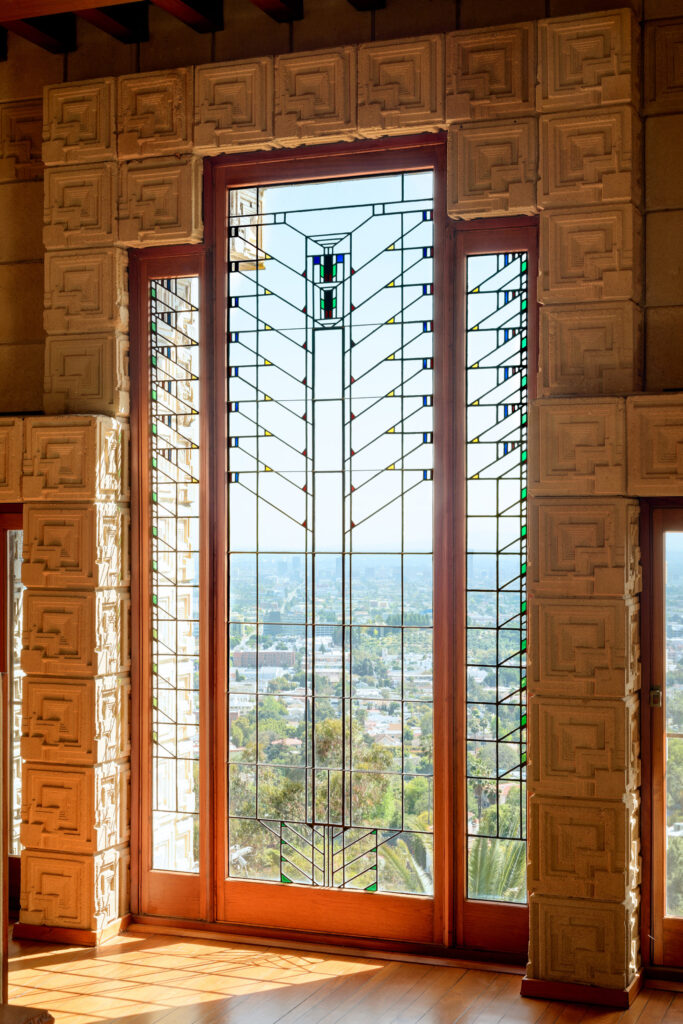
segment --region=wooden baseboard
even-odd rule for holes
[[[3,1003],[0,1007],[0,1024],[54,1024],[54,1018],[48,1011],[16,1005],[9,1005]]]
[[[524,968],[508,962],[498,962],[493,954],[487,958],[482,951],[468,951],[422,952],[382,948],[369,944],[363,945],[346,943],[320,938],[295,938],[288,935],[267,933],[259,935],[252,931],[237,930],[232,926],[214,923],[205,925],[169,919],[157,919],[143,915],[133,915],[133,920],[127,930],[129,934],[180,936],[249,945],[286,948],[298,950],[377,959],[463,968],[467,970],[478,970],[519,975],[523,974]]]
[[[127,929],[131,919],[131,915],[125,915],[99,930],[74,929],[68,928],[32,925],[20,922],[16,922],[13,927],[12,936],[14,940],[28,940],[90,947],[99,946],[118,935]]]
[[[604,1006],[620,1009],[628,1009],[643,985],[643,972],[639,972],[634,980],[625,990],[578,984],[539,980],[525,976],[520,987],[522,996],[547,1000],[556,1000]]]

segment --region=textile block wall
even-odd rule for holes
[[[539,216],[539,393],[530,415],[529,811],[530,981],[570,982],[626,990],[639,969],[640,846],[639,601],[638,497],[683,493],[683,400],[653,392],[683,386],[677,375],[680,336],[683,195],[662,154],[678,144],[683,113],[682,19],[647,20],[642,78],[640,25],[631,8],[484,28],[486,4],[455,32],[446,2],[415,6],[396,1],[393,34],[379,11],[377,40],[367,41],[348,9],[326,51],[305,18],[291,53],[278,25],[237,52],[225,33],[217,37],[215,61],[201,39],[183,67],[168,70],[166,56],[143,48],[142,73],[112,57],[93,65],[91,55],[75,55],[74,81],[60,82],[56,65],[45,64],[44,114],[44,416],[0,423],[6,453],[0,491],[25,502],[24,805],[21,926],[52,926],[103,936],[127,910],[128,802],[129,572],[127,558],[128,248],[202,239],[201,159],[214,154],[443,130],[448,132],[448,212],[455,220],[534,214]],[[35,99],[0,103],[0,189],[42,185]],[[13,303],[13,344],[43,338],[24,303]],[[36,235],[34,262],[7,264],[7,289],[40,266],[40,239]],[[647,357],[643,373],[643,326],[647,327]],[[645,137],[641,117],[641,85],[645,96]],[[644,250],[648,285],[643,295]]]
[[[24,421],[22,496],[24,500],[24,627],[22,665],[25,674],[22,732],[22,826],[21,923],[27,931],[45,926],[73,929],[75,937],[90,942],[105,935],[108,926],[127,913],[129,904],[130,766],[129,711],[130,680],[129,627],[130,575],[127,539],[129,522],[126,426],[105,415],[29,418]]]

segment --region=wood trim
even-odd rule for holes
[[[643,737],[648,744],[647,755],[644,759],[649,785],[644,781],[643,787],[645,816],[643,821],[644,853],[644,868],[648,867],[652,890],[645,895],[649,915],[643,914],[644,922],[650,921],[651,945],[649,963],[667,967],[679,967],[683,961],[683,918],[666,917],[666,742],[665,738],[666,722],[664,605],[665,568],[664,563],[664,533],[668,530],[683,531],[683,504],[679,501],[644,503],[646,554],[644,561],[644,583],[648,618],[641,625],[641,636],[647,635],[646,645],[647,661],[646,687],[643,691],[642,709]],[[650,707],[649,698],[651,688],[663,689],[662,707]]]
[[[434,478],[434,567],[433,588],[434,652],[433,657],[435,848],[434,874],[436,903],[433,941],[450,947],[455,940],[455,910],[457,879],[455,858],[455,817],[453,809],[456,798],[456,679],[459,631],[452,626],[459,616],[456,527],[458,503],[452,499],[463,489],[458,487],[458,440],[455,426],[458,403],[458,379],[454,326],[454,291],[451,278],[454,256],[454,242],[447,215],[447,167],[443,149],[435,166],[435,240],[440,240],[441,258],[435,247],[435,335],[434,362],[437,369],[434,375]]]
[[[322,933],[314,939],[291,932],[282,932],[272,929],[237,929],[216,923],[198,926],[194,923],[135,916],[127,929],[130,934],[174,935],[241,943],[247,942],[254,946],[271,946],[276,942],[278,947],[316,952],[349,955],[350,950],[362,950],[363,954],[374,959],[431,964],[481,970],[520,976],[524,975],[526,958],[498,956],[494,953],[462,950],[455,948],[426,947],[418,952],[415,944],[394,942],[374,943],[369,940],[350,938],[345,940],[335,936],[326,936]]]
[[[8,673],[8,636],[9,630],[7,540],[7,531],[12,530],[23,530],[23,505],[18,503],[0,504],[0,663],[2,703],[2,727],[0,738],[3,774],[2,783],[2,830],[0,855],[2,859],[2,879],[0,927],[4,928],[3,935],[8,936],[9,926],[10,861],[14,862],[15,873],[17,857],[10,858],[11,792],[10,787],[11,769],[11,732],[10,695]],[[6,940],[2,948],[2,959],[0,965],[0,999],[5,1004],[8,1000],[8,945]]]
[[[456,604],[458,611],[454,627],[459,645],[456,663],[456,769],[457,789],[455,808],[457,894],[456,911],[457,928],[456,943],[465,948],[483,948],[522,954],[527,951],[529,936],[528,905],[467,899],[467,878],[466,697],[466,603],[462,596]],[[468,256],[496,252],[527,250],[528,254],[528,400],[535,398],[538,357],[538,312],[537,299],[538,223],[536,218],[495,218],[492,222],[455,222],[452,229],[455,236],[455,305],[457,313],[455,332],[458,372],[456,378],[456,480],[466,480],[466,398],[465,385],[466,345],[466,260]],[[455,544],[455,578],[464,584],[466,577],[466,495],[464,487],[454,489],[457,505],[457,523]]]
[[[97,0],[0,0],[0,22],[10,22],[19,19],[31,18],[90,9],[97,7]],[[119,6],[134,2],[136,0],[106,0],[106,6]]]
[[[673,991],[683,991],[683,967],[679,966],[675,967],[663,967],[650,965],[643,968],[644,984],[646,988],[663,989]]]
[[[650,566],[647,574],[650,585],[651,643],[649,662],[649,686],[660,686],[664,693],[663,706],[650,709],[648,700],[645,714],[649,719],[650,757],[649,761],[650,781],[649,785],[651,841],[651,885],[652,963],[674,967],[679,966],[683,958],[683,920],[666,917],[666,764],[665,619],[665,589],[664,536],[667,529],[683,530],[683,507],[665,507],[653,506],[651,516]]]
[[[435,849],[434,854],[435,894],[430,898],[310,889],[304,894],[279,884],[226,878],[227,854],[225,828],[216,827],[217,919],[230,926],[272,926],[316,934],[324,920],[326,931],[334,935],[393,940],[410,933],[414,943],[450,942],[453,904],[451,787],[452,773],[452,726],[453,632],[450,626],[454,612],[453,577],[449,562],[452,552],[453,443],[450,432],[452,423],[451,370],[453,346],[445,296],[449,293],[445,193],[445,137],[440,134],[414,138],[324,147],[298,151],[295,158],[290,152],[219,158],[212,162],[215,235],[215,350],[224,349],[227,296],[225,238],[227,189],[257,184],[343,178],[421,169],[435,170],[435,250],[440,261],[435,268],[435,279],[442,283],[439,302],[435,306],[435,361],[443,370],[435,376],[439,424],[435,423],[435,479],[442,481],[435,495],[435,556],[434,703],[447,712],[435,718],[435,764],[441,765],[434,782]],[[222,618],[216,635],[223,651],[216,656],[223,675],[216,675],[216,823],[227,821],[226,741],[227,699],[225,681],[227,620]],[[222,495],[215,535],[226,537],[225,495]],[[221,422],[216,448],[226,451],[226,421]],[[222,363],[216,379],[225,381],[225,367]],[[225,409],[224,391],[215,400]],[[219,581],[224,600],[224,575]],[[225,480],[225,464],[220,466]]]
[[[34,925],[16,922],[13,927],[12,936],[13,940],[21,940],[38,941],[90,947],[100,945],[128,930],[132,916],[128,914],[115,920],[104,928],[98,930],[80,929]]]
[[[213,183],[218,192],[230,187],[244,187],[294,181],[314,180],[318,178],[335,178],[365,176],[400,170],[427,169],[433,165],[433,158],[427,155],[431,149],[444,149],[447,140],[444,131],[411,136],[303,147],[297,149],[295,154],[289,149],[257,153],[233,154],[214,158],[209,162],[213,169]],[[372,167],[367,161],[372,154]],[[215,209],[218,215],[218,198]]]
[[[553,981],[544,981],[527,977],[523,978],[520,991],[522,996],[546,1000],[558,1000],[611,1007],[617,1009],[626,1009],[631,1006],[643,985],[643,972],[639,972],[631,983],[625,990]]]
[[[148,332],[149,310],[147,296],[148,282],[156,277],[198,276],[200,280],[201,337],[206,340],[206,307],[211,305],[211,296],[206,294],[206,248],[202,246],[152,247],[130,255],[131,300],[133,311],[131,322],[131,396],[132,554],[135,571],[132,588],[132,741],[131,772],[132,788],[131,849],[136,851],[131,868],[131,907],[134,912],[177,913],[180,907],[187,917],[206,918],[210,904],[210,782],[209,743],[200,744],[200,872],[196,875],[152,870],[151,762],[149,682],[151,678],[150,617],[150,512],[147,496],[149,492],[149,420]],[[207,697],[210,679],[208,660],[210,640],[205,629],[200,647],[200,734],[206,735],[210,725]],[[208,425],[201,426],[202,478],[200,496],[203,531],[208,535],[209,526],[205,512],[209,489],[207,469],[209,458]],[[206,594],[209,559],[206,537],[202,537],[201,582]]]
[[[238,154],[205,161],[204,193],[207,240],[204,246],[149,249],[131,254],[131,298],[134,311],[131,352],[133,452],[133,558],[142,571],[133,596],[134,661],[133,700],[134,781],[133,850],[140,850],[144,869],[133,868],[132,908],[138,919],[176,922],[190,919],[223,922],[213,927],[236,933],[329,937],[336,945],[384,944],[456,951],[488,949],[525,963],[528,938],[528,907],[465,899],[465,746],[464,713],[465,614],[457,583],[465,578],[464,488],[454,485],[465,476],[464,319],[455,324],[453,270],[455,262],[461,289],[464,285],[462,254],[524,248],[529,251],[529,391],[533,395],[537,357],[536,293],[536,221],[532,218],[499,218],[488,222],[454,224],[445,217],[445,135],[438,134],[322,146],[263,154]],[[442,768],[435,786],[435,815],[441,840],[435,847],[435,899],[344,892],[350,912],[344,911],[338,893],[314,893],[308,912],[279,884],[224,879],[226,802],[225,757],[225,686],[207,680],[226,680],[227,554],[220,539],[226,535],[226,408],[226,196],[228,187],[360,175],[435,167],[435,238],[441,238],[441,262],[436,267],[435,341],[440,372],[436,376],[435,458],[443,484],[435,501],[435,631],[443,638],[435,647],[435,698],[444,713],[435,717],[436,759]],[[207,459],[202,467],[207,491],[203,498],[203,582],[212,598],[203,647],[202,735],[212,740],[202,743],[202,836],[201,877],[150,870],[150,799],[144,796],[149,776],[148,712],[140,683],[149,678],[146,585],[148,515],[138,497],[147,493],[147,365],[147,306],[142,300],[149,277],[193,273],[202,263],[204,377],[202,442]],[[339,930],[330,922],[330,911],[339,916]],[[431,906],[431,924],[426,925],[425,906]]]
[[[2,788],[2,915],[1,925],[3,929],[1,990],[3,1003],[8,1001],[8,944],[7,940],[9,923],[9,863],[11,808],[11,794],[10,785],[12,749],[10,695],[8,672],[8,594],[7,529],[3,523],[0,527],[0,671],[2,675],[2,765],[3,769]]]
[[[642,877],[641,894],[640,934],[642,963],[646,967],[653,962],[654,924],[652,917],[653,906],[652,895],[652,742],[651,731],[652,727],[649,703],[649,695],[652,682],[652,630],[654,625],[652,603],[653,585],[651,575],[654,562],[652,547],[652,506],[648,501],[642,501],[640,511],[640,543],[642,574],[642,588],[640,598],[641,690],[641,866]]]

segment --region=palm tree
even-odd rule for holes
[[[475,899],[490,899],[508,902],[524,902],[526,898],[526,845],[523,841],[491,839],[478,835],[471,843],[468,860],[468,883],[469,897]]]
[[[429,894],[432,890],[432,881],[430,875],[421,865],[405,839],[401,838],[392,843],[384,845],[380,851],[380,857],[385,863],[385,871],[388,866],[392,877],[392,890],[407,893]],[[421,837],[417,833],[411,837],[413,842],[421,843]]]

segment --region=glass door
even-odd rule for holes
[[[141,567],[132,616],[135,658],[133,741],[138,752],[132,902],[136,915],[217,922],[221,927],[360,941],[524,952],[528,936],[525,875],[526,809],[526,411],[535,369],[535,226],[527,222],[453,230],[445,216],[443,137],[432,137],[301,152],[222,158],[211,165],[214,237],[203,246],[141,253],[132,257],[131,291],[137,335],[132,351],[135,500],[133,563]]]
[[[434,518],[435,488],[447,482],[435,472],[435,363],[439,361],[435,301],[435,261],[442,257],[433,169],[423,155],[412,169],[290,182],[282,166],[269,169],[275,180],[226,188],[228,289],[227,450],[227,679],[218,705],[225,724],[218,784],[224,810],[219,862],[225,868],[217,917],[227,922],[340,933],[434,942],[438,859],[435,807],[440,780],[435,777],[434,707],[447,681],[435,679],[435,547],[444,524]]]
[[[683,960],[683,508],[654,509],[653,516],[653,612],[654,620],[650,706],[652,747],[653,905],[654,962],[666,966],[679,966]]]

